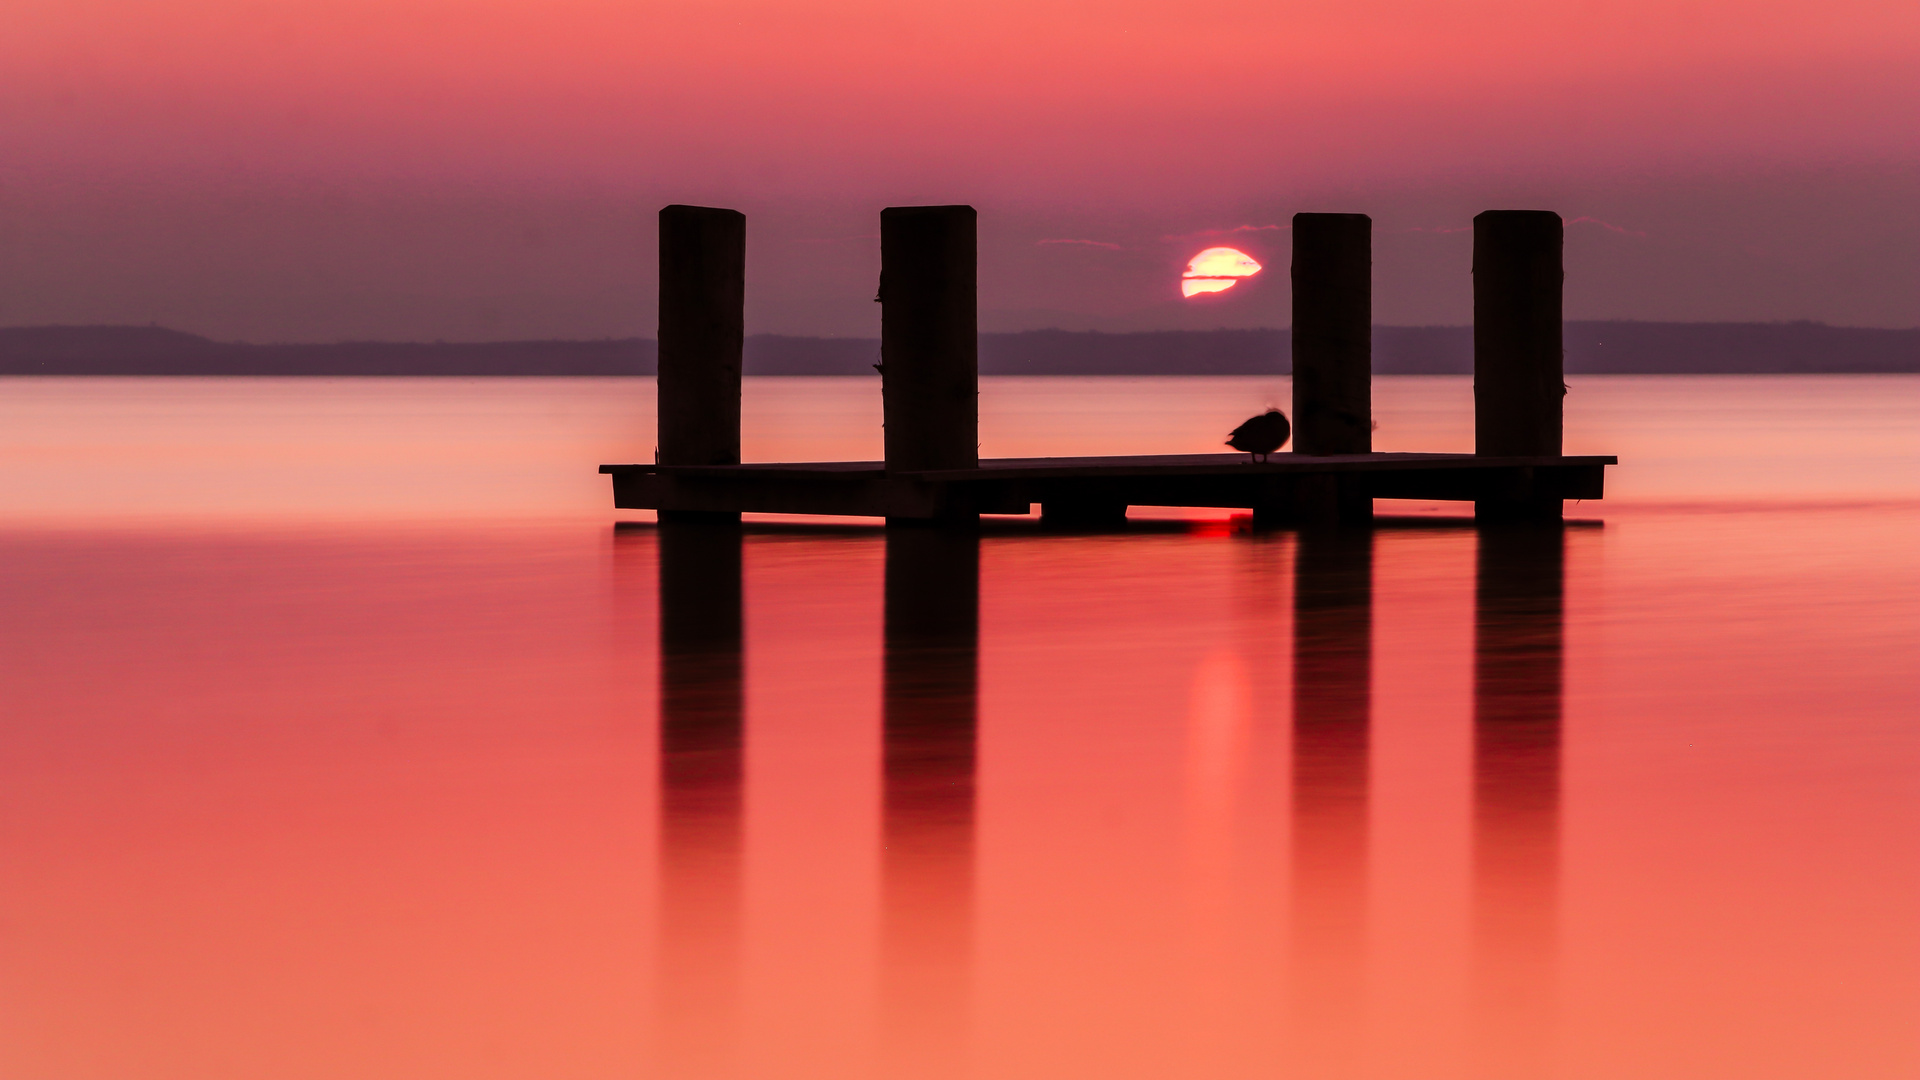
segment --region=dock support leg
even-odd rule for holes
[[[659,214],[658,462],[667,465],[727,465],[740,463],[740,418],[745,246],[745,216],[735,210],[670,204]],[[661,520],[739,521],[738,513],[661,511]]]
[[[1363,214],[1299,213],[1293,217],[1292,305],[1292,373],[1293,449],[1295,453],[1321,455],[1371,452],[1371,219]]]
[[[1310,474],[1295,478],[1284,487],[1277,486],[1267,497],[1253,507],[1253,523],[1256,528],[1348,526],[1369,524],[1372,519],[1372,500],[1368,492],[1354,481],[1336,474]]]
[[[881,215],[882,380],[886,469],[890,473],[976,468],[978,464],[977,257],[977,214],[971,206],[886,207]]]
[[[1095,529],[1123,528],[1127,520],[1127,506],[1124,502],[1104,501],[1073,501],[1052,500],[1041,503],[1041,521],[1044,526],[1058,528]]]
[[[1474,219],[1475,425],[1477,454],[1507,456],[1556,456],[1561,455],[1564,393],[1562,328],[1563,230],[1561,218],[1551,211],[1486,211]],[[1563,505],[1555,490],[1524,492],[1514,499],[1476,501],[1476,516],[1491,518],[1558,519]]]

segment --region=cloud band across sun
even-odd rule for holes
[[[1190,298],[1199,295],[1224,292],[1242,280],[1261,272],[1263,266],[1246,253],[1230,247],[1210,247],[1196,254],[1188,263],[1181,282],[1182,297]]]

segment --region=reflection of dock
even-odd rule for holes
[[[1388,643],[1395,641],[1395,533],[1457,531],[1477,542],[1471,648],[1472,749],[1472,821],[1471,994],[1459,995],[1445,963],[1423,977],[1474,1021],[1475,1076],[1544,1076],[1554,1054],[1567,545],[1578,525],[1381,518],[1374,527],[1235,536],[1258,576],[1231,591],[1281,594],[1280,575],[1291,569],[1289,664],[1271,664],[1275,681],[1263,690],[1229,667],[1208,716],[1196,706],[1188,776],[1200,948],[1205,1030],[1230,1033],[1254,1004],[1286,1030],[1273,1044],[1316,1076],[1360,1075],[1375,1062],[1380,975],[1405,963],[1395,952],[1408,899],[1392,867],[1406,835],[1397,831],[1395,742],[1406,737],[1391,688],[1376,703],[1375,680],[1396,681],[1376,639],[1376,612]],[[1084,553],[1088,543],[1029,531],[901,528],[885,530],[884,620],[879,651],[880,738],[861,742],[857,768],[879,772],[854,798],[880,797],[875,831],[862,812],[849,846],[879,843],[877,911],[859,905],[852,948],[825,970],[851,969],[861,1033],[877,1014],[881,1075],[956,1076],[992,1053],[997,1003],[1008,967],[1007,904],[1019,891],[975,889],[991,846],[1004,874],[1007,837],[979,829],[984,794],[1003,800],[1016,785],[978,782],[1021,756],[980,754],[982,546],[996,560],[1022,548]],[[741,541],[756,534],[790,543],[816,526],[667,524],[620,529],[633,566],[656,544],[659,555],[660,852],[659,1059],[663,1075],[725,1075],[764,1018],[748,992],[742,911],[749,832],[761,832],[758,861],[785,837],[745,827],[747,796],[750,738],[779,740],[778,721],[756,726],[746,718]],[[1250,843],[1242,828],[1269,818],[1236,815],[1240,800],[1290,797],[1291,873],[1281,871],[1275,843]],[[1290,754],[1260,755],[1257,712],[1290,706]],[[986,580],[1052,599],[1069,593],[1005,571]],[[1071,559],[1091,579],[1113,568],[1100,560]],[[1265,981],[1282,997],[1237,996]],[[1017,820],[1020,802],[998,804],[1001,819]],[[1270,965],[1262,947],[1284,948],[1285,962]],[[1384,806],[1388,825],[1374,835],[1369,821]],[[870,961],[878,1002],[865,998]],[[1384,746],[1388,771],[1373,778]]]
[[[1553,1039],[1561,842],[1561,794],[1564,682],[1566,534],[1558,523],[1520,523],[1481,529],[1477,556],[1473,687],[1475,992],[1483,1076],[1537,1077],[1550,1073]]]
[[[1470,501],[1483,518],[1559,519],[1564,499],[1600,499],[1611,457],[1562,455],[1561,221],[1548,211],[1491,211],[1476,218],[1474,247],[1476,454],[1373,453],[1371,438],[1371,223],[1363,215],[1301,214],[1294,218],[1293,402],[1295,434],[1292,452],[1258,463],[1234,454],[983,460],[978,457],[975,215],[965,206],[889,208],[881,214],[882,385],[886,460],[880,462],[740,463],[740,378],[744,329],[745,217],[733,211],[673,205],[660,212],[659,446],[652,464],[606,464],[618,509],[655,509],[667,517],[737,517],[741,512],[873,516],[897,520],[969,521],[981,514],[1026,514],[1038,503],[1044,518],[1060,524],[1118,524],[1130,506],[1248,507],[1258,522],[1274,524],[1365,520],[1377,498]],[[1221,417],[1222,433],[1238,418]]]
[[[900,1075],[931,1077],[964,1073],[973,946],[978,698],[979,537],[963,530],[890,530],[886,543],[883,693],[882,919],[883,1011],[889,1067]]]
[[[958,1073],[965,1059],[973,942],[980,536],[964,530],[891,530],[886,538],[881,787],[881,1002],[887,1061],[902,1075],[934,1077]],[[727,1076],[737,1065],[741,1012],[747,742],[743,542],[753,525],[670,520],[640,533],[654,535],[658,551],[660,830],[659,979],[660,1061],[673,1075]]]
[[[1369,896],[1374,540],[1371,529],[1302,531],[1295,547],[1293,662],[1293,955],[1299,1044],[1327,1075],[1351,1075],[1365,1041],[1360,1026],[1364,1010]]]
[[[660,644],[659,713],[661,910],[660,914],[662,1049],[667,1062],[687,1074],[718,1074],[732,1057],[737,1006],[744,836],[744,653],[741,528],[724,524],[672,523],[658,529]]]
[[[1322,1076],[1358,1075],[1367,1043],[1369,923],[1376,883],[1370,880],[1369,818],[1372,812],[1373,557],[1376,539],[1396,529],[1470,529],[1476,540],[1471,683],[1471,976],[1472,1076],[1538,1078],[1552,1072],[1556,1035],[1566,603],[1567,539],[1574,526],[1559,522],[1463,523],[1384,519],[1374,529],[1302,529],[1294,540],[1292,946],[1296,1051]]]

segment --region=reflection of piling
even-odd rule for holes
[[[973,468],[978,465],[977,397],[976,212],[969,206],[888,207],[881,214],[882,360],[885,458],[888,472]]]
[[[744,691],[743,687],[742,540],[738,525],[668,521],[659,526],[661,863],[661,993],[664,1050],[690,1072],[710,1071],[728,1055],[739,972],[738,943],[741,897]]]
[[[1552,1021],[1559,856],[1564,612],[1564,531],[1558,523],[1515,523],[1481,528],[1477,560],[1473,698],[1474,734],[1474,911],[1476,990],[1483,1054],[1493,1075],[1544,1076]]]
[[[911,1058],[913,1075],[927,1075],[957,1066],[963,1054],[972,938],[978,644],[979,538],[967,531],[896,529],[887,534],[885,597],[883,836],[885,1011],[892,1050]]]
[[[1363,214],[1299,213],[1293,217],[1292,306],[1292,365],[1293,451],[1317,455],[1371,452],[1371,219]]]
[[[668,465],[732,465],[740,462],[740,417],[745,251],[745,218],[738,211],[671,204],[659,214],[658,462]],[[663,510],[664,520],[690,512]],[[739,516],[699,511],[704,518]]]
[[[1476,454],[1499,456],[1559,456],[1562,451],[1562,421],[1565,390],[1562,347],[1563,229],[1559,215],[1548,211],[1486,211],[1474,218],[1474,313]],[[1540,490],[1516,490],[1510,498],[1477,501],[1477,516],[1543,518],[1561,516],[1561,492],[1544,485]]]
[[[1362,1004],[1366,936],[1373,553],[1371,532],[1302,531],[1296,550],[1293,689],[1294,889],[1295,985],[1303,1036],[1325,1040],[1329,1064],[1350,1060],[1360,1051],[1355,1030]]]

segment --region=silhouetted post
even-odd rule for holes
[[[885,458],[889,473],[974,468],[978,466],[977,375],[976,211],[970,206],[887,207],[881,214],[882,268],[878,299],[882,304],[882,360]]]
[[[895,529],[886,538],[883,694],[883,1007],[898,1076],[961,1074],[971,972],[978,663],[979,536],[966,530]]]
[[[745,217],[735,210],[670,204],[659,215],[659,309],[657,402],[659,463],[665,465],[728,465],[740,462],[740,409],[744,319]],[[661,519],[738,519],[738,514],[662,510]]]
[[[1565,532],[1560,522],[1515,522],[1481,526],[1478,539],[1473,680],[1473,861],[1476,1006],[1483,1076],[1537,1077],[1548,1073],[1554,1005],[1560,838],[1560,800],[1563,669]]]
[[[1293,452],[1320,455],[1371,453],[1371,219],[1363,214],[1300,213],[1293,216],[1292,307],[1292,364]]]
[[[1327,1043],[1318,1050],[1331,1061],[1352,1063],[1362,1048],[1357,1023],[1363,1007],[1368,879],[1373,547],[1371,530],[1301,532],[1295,556],[1293,659],[1294,942],[1296,1003],[1302,1030]]]
[[[743,848],[743,734],[744,730],[742,536],[738,523],[667,521],[659,525],[661,972],[662,1048],[674,1062],[676,1075],[711,1075],[731,1052],[739,972],[738,952]]]
[[[1563,230],[1560,216],[1550,211],[1485,211],[1474,218],[1474,309],[1476,454],[1504,456],[1559,456],[1562,452],[1562,422],[1565,391],[1562,342]],[[1517,491],[1514,498],[1477,504],[1477,511],[1501,516],[1558,517],[1562,506],[1557,491]]]

